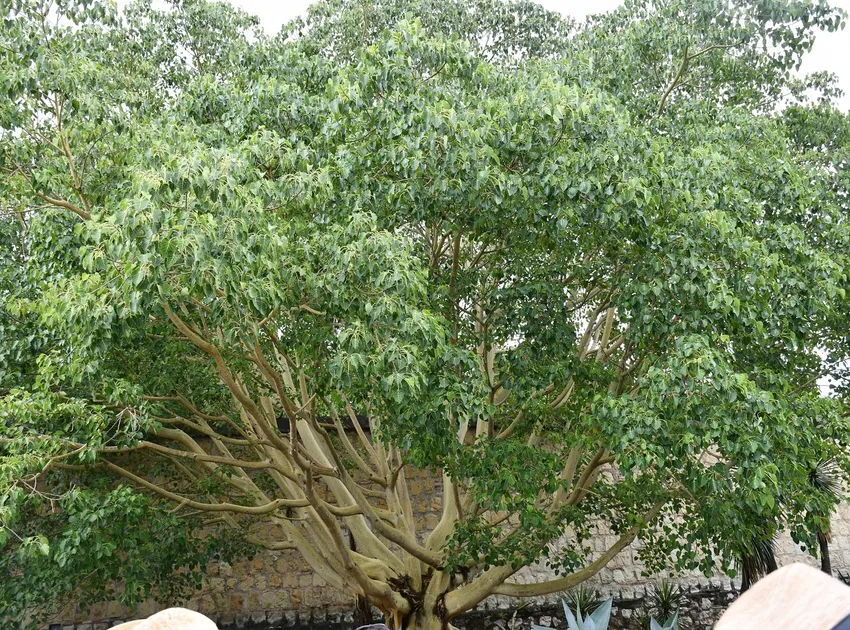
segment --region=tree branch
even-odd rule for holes
[[[705,48],[692,55],[688,55],[688,45],[685,46],[683,58],[679,68],[673,79],[667,87],[661,97],[655,117],[659,117],[663,112],[667,99],[674,90],[682,85],[682,79],[688,68],[690,62],[705,54],[715,50],[726,50],[742,44],[745,40],[727,45],[712,45]]]
[[[495,588],[491,593],[517,597],[532,597],[550,594],[570,589],[592,577],[603,568],[625,548],[631,544],[641,530],[641,525],[636,524],[618,539],[615,544],[607,550],[596,560],[584,568],[574,573],[555,580],[540,583],[526,584],[503,583]],[[643,525],[647,524],[656,518],[666,501],[662,501],[655,504],[643,518]]]
[[[189,498],[167,490],[115,464],[104,458],[100,461],[109,469],[123,477],[167,499],[180,503],[198,510],[209,512],[230,512],[243,514],[256,515],[268,514],[284,508],[308,507],[310,503],[305,500],[297,500],[277,499],[269,503],[257,506],[246,506],[229,503],[206,503],[195,501]]]

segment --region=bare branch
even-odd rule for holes
[[[269,503],[256,506],[246,506],[224,502],[220,503],[206,503],[195,501],[189,498],[167,490],[149,481],[106,459],[101,459],[102,463],[109,469],[127,479],[165,498],[205,512],[230,512],[243,514],[256,515],[268,514],[286,508],[308,507],[311,502],[304,500],[297,500],[277,499]]]

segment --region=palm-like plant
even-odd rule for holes
[[[747,546],[738,550],[738,564],[741,575],[741,584],[740,593],[744,592],[761,577],[777,569],[775,554],[775,536],[768,538],[753,537]]]
[[[837,462],[833,459],[827,459],[817,463],[809,472],[809,481],[814,488],[834,498],[838,497],[842,491],[840,471]],[[829,514],[815,514],[811,514],[823,523],[827,523],[825,527],[818,526],[816,533],[821,559],[821,570],[832,576],[831,562],[829,548],[830,533],[829,520]]]

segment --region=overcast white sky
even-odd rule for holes
[[[835,33],[822,33],[804,64],[801,71],[808,72],[826,70],[836,73],[840,79],[840,84],[845,94],[841,101],[842,109],[850,110],[850,26],[845,30]],[[260,18],[265,30],[271,34],[276,32],[283,23],[305,12],[307,7],[315,0],[229,0],[235,5]],[[621,0],[537,0],[548,9],[581,19],[589,13],[609,11],[621,4]],[[832,0],[831,5],[843,7],[850,14],[850,0]]]

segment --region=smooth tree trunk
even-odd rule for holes
[[[448,623],[439,618],[433,611],[429,611],[424,608],[416,611],[406,619],[406,625],[401,630],[443,630],[450,627]]]

